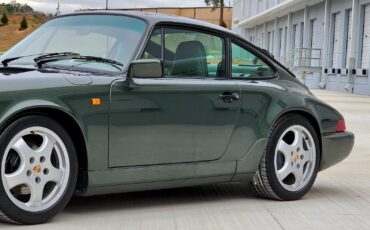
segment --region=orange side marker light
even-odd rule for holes
[[[92,98],[91,100],[91,104],[94,106],[98,106],[101,105],[101,99],[99,98]]]

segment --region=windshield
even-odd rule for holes
[[[131,17],[114,15],[77,15],[75,16],[62,17],[51,20],[38,29],[2,56],[0,60],[22,56],[28,56],[12,62],[12,64],[21,65],[35,64],[34,61],[35,55],[48,53],[71,52],[77,53],[81,55],[99,57],[114,60],[126,66],[132,57],[146,29],[146,23],[142,20]],[[60,67],[64,65],[91,68],[110,71],[119,71],[109,63],[95,63],[90,60],[63,60],[54,62]]]

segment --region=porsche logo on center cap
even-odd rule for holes
[[[33,169],[33,172],[36,173],[40,173],[41,169],[41,166],[40,165],[36,165]]]
[[[299,157],[296,153],[293,158],[294,163],[295,162],[299,161]]]

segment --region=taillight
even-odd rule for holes
[[[336,128],[336,132],[345,132],[346,130],[346,126],[344,118],[340,118],[342,119],[338,120]]]

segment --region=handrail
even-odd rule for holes
[[[298,68],[305,67],[321,68],[322,66],[322,50],[318,48],[297,48],[292,50],[284,56],[277,59],[281,62],[281,63],[289,69],[293,70]]]

